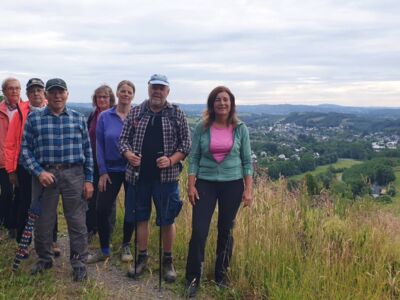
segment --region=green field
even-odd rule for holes
[[[336,163],[327,165],[319,166],[313,171],[308,172],[300,174],[289,177],[291,179],[299,180],[301,179],[308,173],[312,174],[314,176],[324,172],[327,171],[330,166],[332,166],[335,168],[349,168],[354,165],[362,163],[362,161],[350,159],[339,159]],[[400,181],[399,184],[400,186]]]

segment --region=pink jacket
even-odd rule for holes
[[[8,130],[4,146],[5,167],[7,172],[11,173],[15,172],[17,168],[18,160],[21,148],[22,137],[27,116],[30,110],[29,107],[29,101],[24,102],[19,102],[18,105],[17,111],[12,118],[9,124]]]

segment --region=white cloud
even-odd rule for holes
[[[63,77],[70,86],[70,101],[89,101],[93,90],[104,81],[114,86],[122,79],[131,79],[137,86],[136,102],[145,99],[148,76],[154,73],[165,73],[172,81],[170,100],[181,102],[204,102],[210,90],[218,84],[228,85],[238,95],[238,99],[247,103],[330,103],[350,105],[382,105],[399,106],[400,56],[400,22],[399,18],[400,2],[391,0],[261,0],[145,1],[125,1],[84,0],[58,1],[38,0],[33,3],[22,0],[2,1],[2,20],[0,24],[0,73],[2,77],[13,75],[21,79],[23,84],[32,76],[39,76],[46,80],[52,77]]]

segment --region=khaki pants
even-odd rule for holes
[[[82,195],[83,191],[84,179],[83,166],[74,166],[66,169],[60,170],[50,168],[45,170],[54,174],[56,178],[56,183],[48,187],[43,189],[37,177],[34,176],[32,180],[32,208],[36,205],[41,193],[43,193],[41,198],[40,207],[41,211],[40,216],[36,222],[34,235],[35,249],[41,261],[52,261],[52,254],[53,230],[56,220],[57,208],[60,194],[62,197],[62,201],[64,213],[67,223],[70,245],[70,261],[73,268],[84,266],[88,254],[86,216],[87,204]]]

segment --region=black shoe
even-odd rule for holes
[[[16,229],[9,229],[8,231],[8,235],[9,239],[16,239],[17,235]]]
[[[83,281],[87,279],[87,270],[85,266],[81,267],[77,267],[73,268],[73,281],[78,282],[79,282]]]
[[[128,277],[132,278],[136,278],[141,275],[143,274],[143,273],[147,268],[148,255],[139,255],[138,258],[136,268],[136,274],[135,271],[134,262],[127,274]]]
[[[226,278],[222,278],[224,279],[216,280],[216,286],[220,289],[228,289],[229,287],[229,283],[227,279]]]
[[[175,282],[177,275],[174,266],[172,262],[172,257],[163,257],[163,268],[162,266],[163,276],[164,280],[168,283],[172,283]]]
[[[31,275],[35,275],[44,271],[44,270],[52,268],[53,264],[52,261],[43,261],[39,260],[31,269]]]
[[[186,281],[185,288],[185,296],[188,298],[194,298],[196,295],[199,287],[199,283],[197,279],[196,278],[191,281]]]

